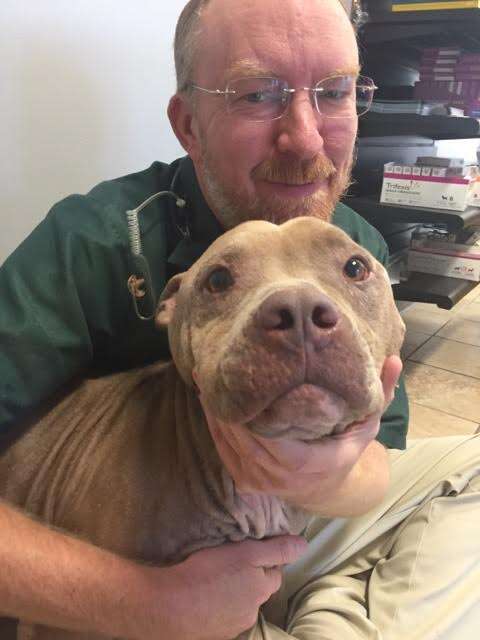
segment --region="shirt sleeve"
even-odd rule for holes
[[[368,608],[365,585],[363,581],[354,576],[326,575],[305,585],[292,599],[289,608],[288,623],[285,631],[280,629],[260,615],[258,623],[246,640],[315,640],[353,638],[360,640],[369,640],[379,637],[378,630],[368,616]]]
[[[107,211],[96,211],[94,202],[82,196],[71,196],[54,207],[46,218],[5,262],[0,269],[0,293],[2,301],[0,308],[0,439],[14,422],[73,377],[87,368],[92,361],[95,352],[100,352],[125,319],[126,310],[129,300],[126,285],[122,291],[118,283],[126,281],[127,266],[124,242],[120,237]]]

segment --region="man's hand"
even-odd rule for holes
[[[307,544],[303,538],[292,536],[280,536],[266,540],[249,540],[238,543],[231,543],[197,552],[182,563],[166,570],[171,572],[169,579],[172,633],[158,634],[160,627],[154,628],[148,638],[174,638],[178,640],[230,640],[256,624],[259,607],[280,588],[282,576],[281,567],[298,559],[306,549]],[[153,581],[159,570],[151,569]]]
[[[45,625],[86,633],[140,640],[230,640],[255,623],[259,608],[280,586],[282,565],[296,561],[308,546],[304,539],[294,536],[283,536],[261,541],[252,540],[199,551],[180,564],[159,568],[133,562],[41,524],[0,500],[0,608],[2,614]]]
[[[267,439],[254,434],[241,425],[220,422],[204,407],[210,430],[219,454],[240,492],[275,495],[304,508],[330,517],[337,516],[356,515],[367,510],[382,498],[388,484],[388,461],[383,446],[374,441],[379,431],[381,414],[372,415],[363,422],[351,425],[342,434],[326,437],[320,441],[312,443],[299,441]],[[385,360],[382,377],[385,400],[384,411],[394,398],[394,390],[402,368],[401,360],[394,355]]]

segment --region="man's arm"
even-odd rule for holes
[[[112,313],[118,310],[119,301],[109,310],[111,288],[118,289],[125,279],[121,264],[121,256],[108,249],[113,240],[101,226],[107,226],[101,215],[83,198],[72,196],[56,206],[0,268],[0,288],[2,303],[0,307],[0,437],[11,427],[14,431],[19,420],[42,401],[91,364],[94,354],[94,331],[103,328],[107,336]],[[103,301],[100,307],[94,309],[99,299]]]
[[[73,378],[94,367],[98,373],[138,366],[149,360],[170,358],[166,333],[155,329],[154,323],[142,322],[136,317],[127,285],[128,278],[134,268],[130,260],[127,226],[123,207],[128,208],[129,201],[112,182],[102,201],[93,196],[71,196],[57,204],[31,234],[0,267],[0,447],[7,431],[14,433],[19,422],[40,404]],[[148,241],[156,247],[151,274],[158,292],[165,282],[166,256],[165,230],[162,222],[155,227],[154,239],[146,234],[145,248]],[[136,192],[150,186],[133,179],[132,198],[136,201]],[[115,206],[104,201],[108,195],[121,202]]]
[[[142,610],[142,572],[132,563],[114,556],[82,541],[45,527],[4,502],[0,502],[0,601],[2,614],[40,623],[76,630],[98,632],[122,637],[129,628],[133,614],[138,615]],[[125,637],[133,637],[130,632]]]
[[[307,547],[305,541],[291,535],[264,541],[248,541],[200,551],[178,565],[160,568],[137,564],[36,522],[4,502],[0,502],[0,592],[1,614],[40,624],[134,640],[158,640],[176,638],[180,640],[229,640],[251,626],[256,619],[259,606],[279,588],[281,579],[279,566],[295,561]]]

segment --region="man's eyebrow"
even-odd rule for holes
[[[230,66],[225,73],[225,77],[227,81],[240,77],[276,77],[276,74],[269,68],[261,66],[257,61],[248,59],[243,59],[237,61]]]
[[[338,68],[333,70],[329,75],[324,77],[339,76],[349,76],[351,75],[356,76],[360,74],[361,69],[359,65],[355,65],[355,66],[344,68]]]
[[[248,59],[242,59],[232,64],[227,70],[225,74],[226,82],[242,77],[279,77],[271,68],[261,66],[257,61]],[[350,67],[333,69],[328,75],[324,75],[323,78],[335,76],[343,76],[350,75],[357,76],[360,72],[360,65],[355,65]]]

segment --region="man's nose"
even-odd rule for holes
[[[282,153],[291,153],[302,159],[310,159],[316,157],[319,153],[323,152],[324,142],[323,138],[324,118],[316,109],[312,103],[310,92],[300,90],[291,95],[287,112],[279,121],[279,131],[277,141],[278,150]]]
[[[286,288],[272,293],[261,304],[255,316],[255,324],[265,337],[273,340],[280,345],[296,348],[310,346],[316,349],[321,349],[327,346],[335,333],[340,321],[340,313],[330,298],[313,286],[307,285]]]

